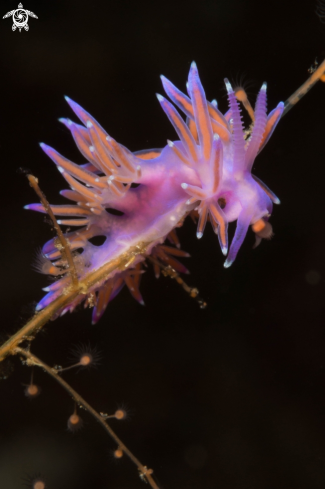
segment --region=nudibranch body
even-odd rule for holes
[[[254,160],[270,137],[283,112],[283,102],[267,116],[266,108],[266,84],[263,84],[257,98],[252,129],[245,132],[241,118],[240,108],[231,84],[225,80],[230,108],[225,115],[220,112],[215,101],[207,102],[196,65],[192,62],[188,83],[188,96],[179,91],[171,82],[162,76],[164,90],[174,104],[157,94],[159,102],[177,132],[179,139],[169,143],[161,150],[146,150],[133,153],[110,137],[94,118],[68,97],[67,101],[83,125],[67,119],[60,120],[71,132],[76,144],[87,162],[81,165],[73,163],[45,144],[40,145],[57,166],[70,188],[60,193],[74,204],[51,206],[55,215],[63,217],[58,223],[69,228],[76,226],[78,230],[65,232],[72,250],[83,250],[74,259],[79,277],[100,267],[140,242],[151,244],[145,253],[158,257],[161,264],[169,265],[179,272],[187,271],[173,256],[186,256],[181,250],[161,244],[168,238],[175,243],[175,228],[180,226],[186,216],[196,210],[198,214],[197,237],[201,239],[208,219],[218,237],[223,254],[227,255],[226,268],[234,261],[250,225],[256,234],[257,242],[272,235],[272,228],[268,221],[272,211],[272,204],[280,202],[270,189],[251,173]],[[139,254],[126,271],[115,273],[90,291],[88,303],[94,306],[93,323],[99,320],[109,302],[125,284],[138,301],[143,302],[138,288],[141,275],[141,263],[146,257]],[[37,306],[38,311],[58,297],[69,283],[67,264],[56,242],[53,238],[43,246],[43,253],[56,269],[62,269],[62,277],[47,288],[48,293]],[[237,221],[236,230],[228,251],[228,222]],[[70,310],[88,297],[80,295],[60,313]],[[106,241],[97,247],[88,240],[101,235]],[[32,204],[25,207],[40,212],[46,212],[42,204]],[[180,115],[175,105],[186,115],[186,122]]]

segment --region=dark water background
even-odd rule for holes
[[[145,464],[153,468],[162,489],[284,489],[325,488],[325,229],[324,220],[325,198],[325,85],[320,83],[279,124],[274,135],[255,163],[255,172],[282,200],[272,215],[275,238],[252,251],[254,239],[250,232],[233,266],[225,271],[219,245],[209,226],[201,242],[195,238],[195,227],[190,221],[178,232],[183,246],[193,256],[185,262],[191,270],[188,283],[199,288],[209,307],[203,312],[175,283],[163,278],[157,281],[150,271],[143,277],[141,289],[147,306],[137,305],[126,289],[114,300],[97,326],[90,326],[91,311],[80,311],[49,324],[33,343],[33,351],[49,364],[67,364],[71,347],[81,342],[97,345],[105,357],[97,371],[65,373],[65,378],[98,410],[112,412],[124,403],[130,410],[129,421],[112,423],[123,440]],[[159,76],[161,72],[183,91],[192,59],[196,61],[208,99],[217,98],[223,112],[227,106],[223,78],[237,79],[244,75],[251,84],[252,102],[263,81],[267,81],[270,111],[281,100],[285,100],[307,78],[310,65],[325,58],[325,27],[315,14],[315,0],[262,2],[255,0],[145,1],[26,1],[23,6],[40,17],[29,21],[30,32],[11,32],[11,19],[0,20],[1,122],[1,328],[3,339],[25,323],[48,282],[45,277],[37,274],[30,268],[36,249],[53,235],[42,215],[23,210],[24,204],[37,201],[26,181],[15,172],[21,166],[32,169],[51,203],[64,203],[58,192],[67,186],[53,164],[41,151],[37,142],[44,141],[69,158],[82,162],[66,129],[56,119],[73,116],[63,97],[66,93],[89,111],[113,137],[132,150],[164,146],[167,140],[176,137],[154,94],[162,91]],[[127,458],[116,463],[111,455],[116,446],[86,413],[82,413],[86,427],[75,436],[66,431],[66,422],[74,407],[66,393],[40,370],[35,371],[35,382],[42,386],[42,396],[30,402],[24,395],[22,384],[30,382],[30,370],[14,359],[12,376],[0,384],[0,488],[9,489],[21,488],[21,477],[39,472],[46,475],[49,489],[133,489],[146,487]],[[1,16],[17,7],[17,1],[1,1]]]

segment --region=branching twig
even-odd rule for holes
[[[11,353],[22,355],[27,361],[27,366],[36,366],[41,368],[44,370],[62,386],[71,396],[77,405],[81,406],[95,418],[116,443],[119,449],[123,451],[137,467],[140,475],[143,478],[147,481],[153,489],[160,489],[152,477],[153,470],[149,469],[140,462],[119,438],[108,424],[105,418],[104,418],[91,406],[59,375],[59,371],[49,366],[33,354],[26,350],[19,347],[16,347]]]
[[[36,313],[32,319],[16,333],[7,340],[0,348],[0,363],[7,356],[11,354],[16,347],[21,343],[37,332],[61,309],[66,305],[70,303],[80,294],[87,294],[92,287],[104,280],[115,270],[124,271],[135,259],[138,254],[145,254],[146,250],[150,243],[140,243],[128,249],[128,251],[120,255],[116,258],[110,261],[98,269],[86,274],[83,279],[79,281],[77,287],[68,286],[59,297],[41,311]]]
[[[201,309],[205,309],[207,307],[207,303],[199,296],[199,292],[197,288],[189,286],[171,265],[166,266],[159,261],[155,258],[151,256],[147,256],[147,260],[158,266],[162,270],[162,274],[167,277],[167,276],[176,281],[185,291],[190,297],[195,299],[199,305]]]
[[[67,260],[69,268],[69,272],[71,277],[73,287],[78,287],[78,278],[71,251],[68,243],[56,219],[48,201],[38,185],[38,179],[34,176],[28,173],[27,177],[31,186],[39,197],[47,213],[51,219],[59,240],[62,248],[60,251],[63,252]]]

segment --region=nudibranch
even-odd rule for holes
[[[144,256],[139,254],[127,270],[115,272],[102,283],[96,284],[88,295],[80,295],[59,313],[71,312],[82,300],[93,307],[93,323],[97,322],[110,302],[126,284],[132,294],[139,302],[143,302],[139,289],[143,261],[151,254],[162,264],[171,266],[179,272],[187,272],[185,267],[174,256],[187,256],[182,250],[162,244],[167,238],[176,244],[175,228],[181,225],[185,217],[196,211],[198,217],[197,237],[201,239],[208,219],[218,237],[222,253],[226,255],[225,268],[233,263],[250,225],[256,234],[257,242],[272,235],[272,228],[269,222],[273,204],[279,203],[279,199],[262,181],[252,174],[252,167],[256,157],[266,144],[282,115],[284,106],[282,102],[268,115],[266,105],[266,83],[262,85],[256,100],[255,111],[251,110],[252,124],[248,130],[244,129],[239,102],[240,94],[225,80],[230,110],[224,114],[219,110],[216,101],[208,102],[199,77],[197,67],[193,61],[190,69],[187,87],[188,95],[181,92],[165,77],[161,77],[164,89],[171,102],[157,94],[160,104],[176,131],[178,139],[170,142],[162,149],[131,152],[108,135],[94,118],[70,98],[66,97],[67,102],[82,124],[78,124],[68,119],[59,119],[70,131],[75,142],[86,162],[82,164],[73,163],[46,144],[40,144],[43,150],[57,166],[70,188],[59,192],[72,203],[51,206],[54,214],[61,217],[58,224],[68,227],[65,236],[74,255],[74,261],[79,278],[120,255],[140,242],[151,243]],[[67,272],[67,263],[55,238],[45,244],[42,250],[46,273],[60,278],[45,289],[48,293],[35,308],[40,310],[57,298],[69,284],[70,278]],[[228,250],[228,223],[236,221],[236,230]],[[30,204],[25,208],[45,213],[43,204]],[[90,240],[99,235],[106,241],[96,247]],[[186,115],[185,121],[176,107]],[[78,230],[70,231],[74,226]]]

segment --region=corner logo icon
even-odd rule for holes
[[[29,16],[38,19],[38,17],[32,12],[28,10],[23,9],[23,5],[19,2],[18,8],[7,13],[3,16],[3,19],[7,18],[11,16],[12,16],[13,21],[12,30],[14,31],[18,28],[20,33],[22,28],[23,28],[27,31],[29,30],[28,21]]]

